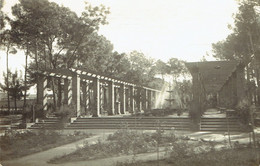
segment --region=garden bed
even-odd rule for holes
[[[31,154],[49,149],[56,147],[76,141],[90,136],[90,134],[87,134],[75,131],[74,133],[65,135],[54,131],[49,131],[44,130],[37,132],[27,131],[23,132],[11,131],[5,133],[5,135],[0,137],[0,160],[6,160],[20,157]]]
[[[157,165],[166,166],[258,166],[256,159],[256,152],[254,149],[250,148],[238,148],[234,149],[227,149],[219,151],[212,151],[205,153],[194,154],[194,153],[187,156],[186,155],[175,157],[177,156],[171,155],[165,159],[157,161],[150,161],[134,162],[136,161],[130,162],[123,162],[119,163],[119,161],[116,166],[159,166]],[[260,155],[259,151],[258,150],[258,155]]]
[[[87,141],[82,148],[78,148],[75,152],[61,156],[56,156],[48,162],[50,163],[57,164],[78,161],[82,161],[120,156],[127,155],[132,155],[134,156],[138,154],[156,152],[160,149],[160,151],[165,151],[165,153],[171,153],[173,148],[178,151],[177,154],[188,154],[194,151],[191,150],[196,149],[196,152],[204,151],[210,151],[216,145],[213,143],[205,143],[198,141],[189,140],[189,138],[182,136],[178,136],[173,132],[169,133],[165,133],[161,130],[157,130],[156,132],[150,133],[143,132],[139,131],[134,131],[125,129],[121,129],[108,137],[106,141],[103,142],[99,141],[95,144],[90,145]],[[203,145],[207,144],[207,146]]]

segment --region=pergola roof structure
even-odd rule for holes
[[[47,77],[57,78],[61,79],[59,85],[64,82],[64,86],[58,86],[57,91],[57,101],[58,105],[65,104],[73,106],[76,111],[76,116],[80,116],[82,112],[80,111],[83,106],[86,114],[86,111],[91,111],[91,114],[96,117],[103,113],[101,109],[105,105],[107,113],[110,115],[118,114],[122,113],[123,115],[128,108],[131,112],[144,110],[147,109],[151,109],[155,102],[156,96],[160,91],[158,90],[136,84],[110,76],[106,76],[95,72],[91,72],[88,70],[80,68],[71,68],[69,69],[48,69],[38,73],[41,75],[37,81],[37,87],[39,87],[39,91],[37,91],[39,98],[39,102],[43,107],[44,110],[47,110],[47,96],[46,94],[48,81]],[[127,103],[129,105],[126,107]]]
[[[152,88],[139,85],[132,83],[131,82],[122,80],[112,76],[106,76],[102,74],[96,72],[85,70],[87,69],[79,68],[71,68],[69,69],[49,69],[45,70],[44,74],[47,75],[54,77],[69,78],[76,74],[75,73],[79,75],[80,76],[82,80],[90,81],[90,83],[92,79],[97,78],[101,80],[102,81],[112,81],[117,84],[122,84],[136,87],[140,87],[145,89],[154,91],[159,92],[161,91]]]
[[[202,81],[204,85],[205,91],[209,93],[213,93],[218,92],[231,75],[236,69],[239,64],[239,62],[237,61],[210,61],[206,62],[196,62],[186,63],[187,68],[188,68],[192,75],[194,72],[198,72],[200,74]]]

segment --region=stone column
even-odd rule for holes
[[[147,90],[148,92],[148,101],[147,105],[148,103],[147,108],[149,110],[151,110],[152,106],[151,107],[152,99],[152,91],[151,90]]]
[[[137,111],[140,112],[141,110],[141,89],[139,86],[137,89],[136,99]]]
[[[76,115],[77,117],[80,116],[80,79],[79,75],[75,75],[77,76],[73,76],[72,79],[72,103],[74,104],[76,111]]]
[[[89,112],[90,108],[90,93],[89,82],[87,82],[86,85],[86,104],[85,102],[86,106],[86,113]]]
[[[72,81],[68,79],[64,79],[64,104],[70,105],[72,101]]]
[[[154,110],[156,103],[156,91],[152,91],[151,94],[152,92],[152,99],[151,106]]]
[[[114,85],[114,81],[109,81],[108,84],[108,106],[109,104],[108,110],[109,108],[108,112],[108,115],[114,115],[115,113],[115,96]]]
[[[82,100],[84,108],[85,115],[87,112],[87,103],[88,105],[87,100],[87,84],[84,80],[82,83],[82,84],[83,99]]]
[[[134,99],[134,87],[133,86],[129,86],[129,91],[130,105],[130,112],[133,113],[135,112]]]
[[[160,108],[161,107],[160,104],[159,98],[160,94],[161,93],[156,91],[155,94],[155,106],[156,108]]]
[[[126,99],[125,101],[126,105],[125,103],[126,111],[127,112],[129,112],[129,88],[126,88],[125,91],[125,95]]]
[[[143,88],[142,91],[142,110],[146,110],[147,108],[147,90]]]
[[[125,114],[126,107],[125,109],[126,106],[125,101],[126,101],[125,92],[125,84],[121,83],[123,84],[120,84],[120,110],[121,114]]]
[[[43,110],[46,111],[47,109],[47,80],[46,76],[42,75],[43,76],[39,76],[38,79],[38,84],[37,82],[38,89],[37,94],[38,92],[39,104],[41,104],[43,106]]]
[[[100,114],[100,82],[99,78],[94,78],[93,81],[93,89],[94,103],[93,102],[94,108],[93,113],[93,117],[98,117]]]
[[[60,108],[62,104],[62,93],[61,80],[63,78],[58,78],[58,89],[57,102],[57,106]]]

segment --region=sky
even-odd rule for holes
[[[111,9],[107,19],[109,24],[100,27],[99,34],[104,36],[114,44],[114,51],[129,53],[134,50],[142,52],[147,56],[156,59],[160,59],[166,62],[169,58],[176,58],[190,62],[199,61],[205,56],[207,60],[215,60],[211,57],[206,55],[206,53],[211,54],[211,44],[225,39],[230,32],[227,26],[233,23],[232,14],[236,12],[238,7],[236,0],[88,0],[88,2],[94,6],[102,4]],[[64,6],[68,7],[79,15],[84,9],[84,0],[49,0]],[[9,65],[13,69],[15,68],[22,69],[24,65],[24,57],[22,51],[15,55],[10,55],[10,61]],[[18,0],[5,0],[4,11],[10,14],[10,7],[15,4]],[[1,51],[0,60],[0,77],[5,69],[5,54]]]

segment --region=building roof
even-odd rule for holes
[[[197,69],[201,75],[202,81],[204,85],[206,92],[214,92],[212,93],[219,91],[228,78],[236,69],[239,63],[238,61],[208,61],[206,62],[196,62],[186,63],[187,68],[188,68],[192,75],[196,72]]]

